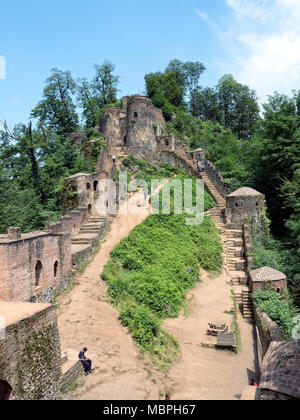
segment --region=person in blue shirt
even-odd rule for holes
[[[86,376],[92,372],[92,362],[90,359],[86,358],[85,353],[87,352],[87,348],[86,347],[82,350],[81,350],[78,356],[80,361],[82,362],[84,368],[84,372],[85,376]]]

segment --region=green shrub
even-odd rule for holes
[[[208,270],[213,271],[220,270],[222,263],[222,246],[218,232],[210,218],[205,216],[202,226],[186,226],[186,215],[173,215],[151,215],[140,225],[135,228],[126,239],[122,240],[111,254],[112,260],[104,267],[103,278],[107,283],[109,296],[121,307],[121,318],[124,325],[128,326],[131,333],[136,342],[144,349],[149,351],[157,332],[157,321],[165,318],[178,316],[183,304],[187,291],[195,286],[196,282],[200,281],[199,272],[199,265]],[[155,347],[160,346],[156,341]]]
[[[158,318],[154,316],[148,308],[142,305],[140,306],[127,304],[121,308],[120,318],[124,326],[128,327],[133,337],[137,343],[146,349],[152,344],[154,343],[154,337],[158,337],[160,330],[160,322]]]
[[[107,282],[109,295],[120,309],[120,315],[123,325],[127,326],[134,339],[141,349],[146,350],[159,366],[168,366],[172,358],[178,354],[178,343],[160,328],[161,320],[170,317],[177,317],[183,305],[187,291],[195,286],[196,282],[200,282],[199,266],[210,271],[219,271],[222,265],[222,246],[218,231],[210,217],[204,216],[203,224],[196,226],[189,226],[186,222],[187,217],[194,217],[183,213],[179,215],[174,214],[175,201],[182,198],[175,196],[174,189],[171,189],[171,215],[151,215],[131,232],[127,238],[123,239],[111,253],[111,261],[105,266],[102,277]],[[160,167],[159,171],[149,164],[129,156],[122,163],[128,168],[139,166],[140,170],[133,175],[144,180],[149,184],[153,178],[163,179],[176,177],[183,183],[185,179],[191,179],[187,174],[167,164]],[[215,202],[209,194],[205,191],[205,211],[214,206]],[[196,201],[196,186],[193,185],[193,205]],[[162,190],[159,197],[162,198]]]
[[[297,315],[298,311],[290,302],[287,296],[283,294],[279,294],[273,290],[257,290],[253,295],[254,302],[255,306],[268,315],[270,319],[277,323],[286,340],[292,340],[292,331],[294,327],[293,318]]]

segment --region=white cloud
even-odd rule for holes
[[[231,34],[234,43],[239,47],[243,54],[235,58],[235,63],[238,67],[238,71],[232,71],[240,82],[244,83],[255,89],[263,102],[267,99],[267,96],[273,94],[276,89],[281,93],[290,93],[292,89],[300,89],[300,0],[259,0],[255,1],[237,0],[226,0],[227,5],[233,9],[237,19],[241,20],[246,28],[250,20],[256,19],[256,22],[250,22],[256,26],[249,31],[245,31],[241,29]],[[267,19],[269,24],[265,26],[263,31],[257,29],[257,23],[261,28],[261,23]]]
[[[10,103],[13,105],[20,105],[22,102],[22,98],[18,97],[14,97],[11,101]]]
[[[264,7],[266,4],[267,0],[226,0],[227,5],[233,9],[238,19],[242,19],[247,18],[252,19],[263,18],[265,15],[265,11]]]
[[[6,62],[5,57],[0,55],[0,79],[6,79]]]
[[[208,22],[209,22],[209,18],[208,14],[202,11],[196,10],[196,12],[200,17],[203,21]]]

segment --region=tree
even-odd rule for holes
[[[281,194],[282,185],[288,181],[293,179],[295,164],[299,163],[300,159],[300,135],[299,120],[295,98],[276,93],[269,97],[268,103],[264,105],[264,116],[259,133],[261,145],[261,154],[256,167],[256,182],[258,189],[266,195],[271,218],[274,230],[279,234],[284,234],[284,223],[290,216],[292,212],[292,208],[284,204]]]
[[[201,76],[206,69],[204,65],[202,63],[198,62],[187,62],[183,64],[183,68],[185,75],[185,82],[188,93],[187,94],[189,98],[190,100],[193,94],[193,93],[199,89],[199,81]]]
[[[206,88],[202,88],[194,89],[191,95],[190,104],[190,108],[191,114],[195,117],[207,122],[207,121],[220,122],[220,115],[219,106],[218,102],[217,95],[214,89],[208,87]]]
[[[119,77],[113,74],[116,66],[109,61],[107,59],[101,66],[97,65],[95,66],[96,74],[92,83],[92,88],[94,93],[97,98],[97,104],[100,109],[106,105],[113,104],[117,101],[117,97],[116,97],[118,90]]]
[[[79,79],[77,91],[77,99],[83,111],[83,120],[84,118],[86,128],[94,128],[98,122],[100,112],[106,105],[114,105],[117,101],[117,97],[119,78],[118,76],[114,75],[115,65],[106,60],[101,66],[97,65],[95,67],[96,73],[92,82],[90,82],[86,79]]]
[[[97,118],[99,110],[99,107],[97,102],[97,98],[94,94],[90,84],[86,78],[78,80],[78,89],[77,87],[78,92],[77,99],[83,111],[82,112],[83,118],[85,122],[85,128],[91,128],[96,126],[97,122]]]
[[[259,116],[258,98],[254,90],[251,90],[248,86],[240,84],[234,79],[232,75],[228,74],[222,77],[216,87],[216,93],[219,112],[219,122],[227,128],[230,128],[235,135],[239,138],[248,138],[254,133]]]
[[[190,101],[193,91],[199,87],[199,78],[205,69],[204,65],[198,62],[182,62],[176,59],[170,62],[164,72],[159,72],[147,74],[145,77],[147,94],[152,100],[155,106],[162,109],[165,117],[169,122],[178,109],[175,108],[186,109],[186,98]]]
[[[38,103],[32,112],[32,117],[37,118],[41,127],[52,128],[58,135],[66,136],[75,131],[78,127],[78,116],[76,112],[76,107],[71,96],[74,95],[76,90],[76,85],[69,71],[64,72],[55,68],[51,70],[51,75],[47,80],[43,95],[44,99]]]

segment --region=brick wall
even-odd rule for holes
[[[68,283],[72,267],[71,242],[69,233],[64,234],[41,232],[26,234],[19,240],[2,239],[0,245],[0,300],[7,301],[30,301],[41,300],[37,297],[47,290],[48,302],[55,296],[49,296],[49,290],[60,289],[62,284]],[[41,263],[41,270],[37,283],[37,269],[39,262]],[[57,226],[53,226],[54,231]]]
[[[223,177],[219,171],[217,169],[210,161],[206,160],[206,172],[210,179],[218,189],[223,197],[225,199],[230,192],[229,189],[225,186]]]
[[[255,323],[258,331],[259,337],[259,341],[262,347],[259,349],[260,353],[261,359],[263,359],[269,348],[271,342],[276,341],[283,341],[284,339],[278,325],[270,319],[267,314],[261,312],[258,308],[254,308]]]
[[[12,398],[20,400],[52,400],[57,399],[60,393],[61,367],[61,361],[60,340],[57,325],[56,311],[54,306],[43,304],[41,310],[41,304],[13,304],[6,304],[11,305],[15,315],[18,313],[18,308],[23,308],[19,318],[9,323],[6,329],[6,338],[0,341],[0,381],[7,381],[13,390]],[[3,304],[0,303],[0,315],[2,312]],[[26,306],[23,312],[24,305],[30,305],[30,309]],[[26,316],[28,310],[32,314]],[[37,307],[36,313],[34,308]]]
[[[275,342],[271,343],[268,351],[264,359],[260,385],[261,395],[261,399],[266,400],[281,400],[300,399],[300,340],[296,340],[291,342]]]
[[[10,270],[8,247],[4,244],[0,244],[0,300],[10,301]]]

